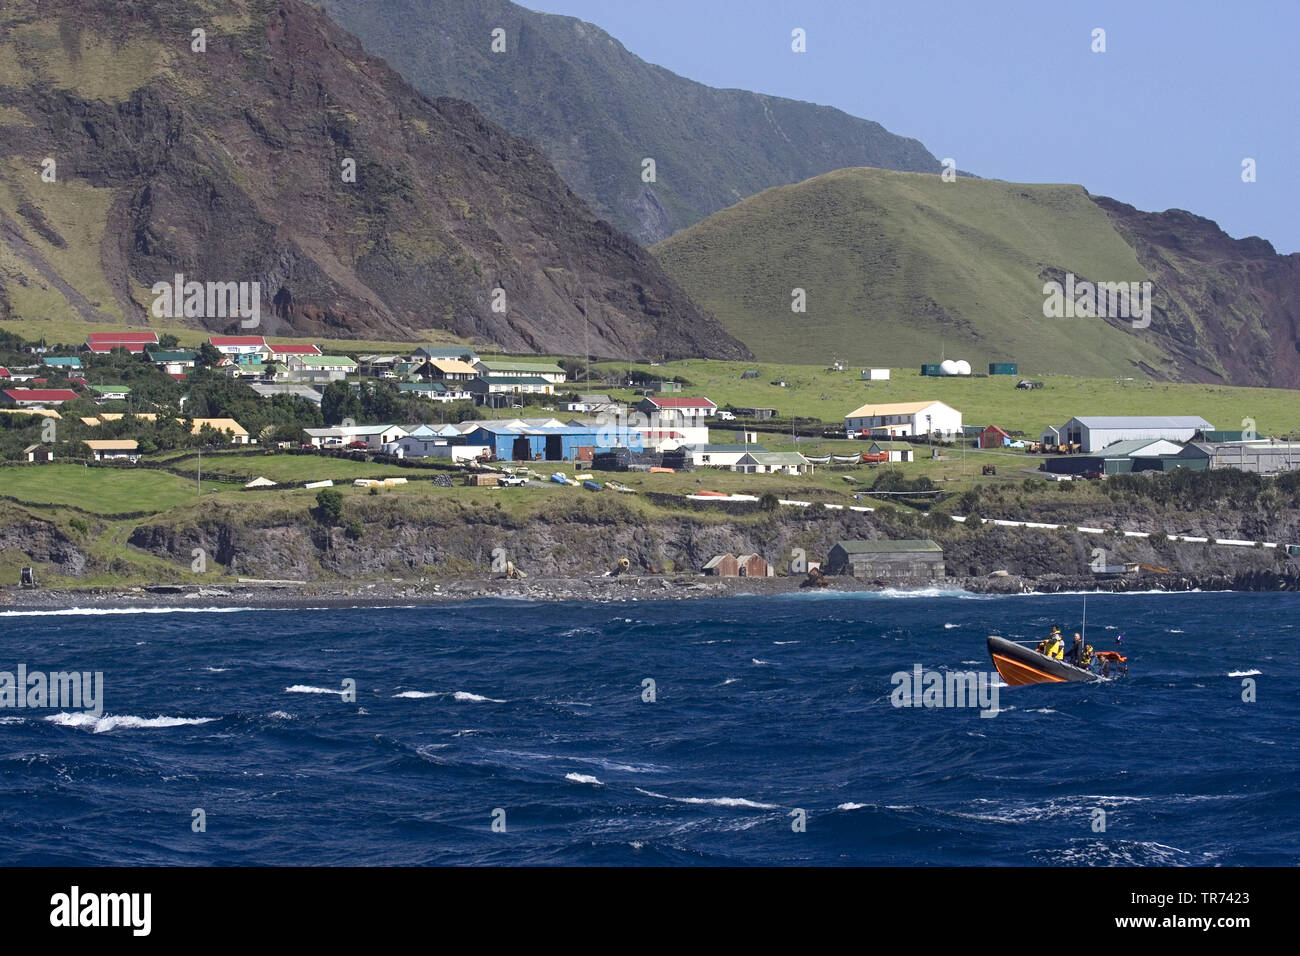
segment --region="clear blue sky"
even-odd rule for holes
[[[994,0],[988,3],[856,0],[523,0],[529,8],[587,19],[613,35],[637,56],[707,85],[739,88],[831,105],[918,139],[938,158],[953,157],[959,168],[986,177],[1029,182],[1070,182],[1150,211],[1179,207],[1214,220],[1232,237],[1262,236],[1283,254],[1300,250],[1300,0],[1137,0],[1063,3],[1052,0]],[[791,29],[807,32],[807,53],[791,53]],[[1242,183],[1242,159],[1256,159],[1257,182]],[[1093,28],[1106,29],[1106,53],[1091,52]]]

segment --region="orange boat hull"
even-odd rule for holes
[[[997,654],[992,654],[992,660],[1000,676],[1010,686],[1015,686],[1045,682],[1065,682],[1064,678],[1054,676],[1025,664]]]

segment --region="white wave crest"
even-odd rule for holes
[[[395,699],[424,699],[443,696],[443,694],[436,692],[407,691],[391,695]]]
[[[293,685],[286,688],[284,692],[291,693],[311,693],[341,695],[346,692],[340,689],[314,687],[309,685]]]
[[[103,733],[119,729],[165,728],[178,726],[203,724],[217,720],[219,718],[188,718],[163,716],[148,718],[130,715],[108,715],[97,717],[91,714],[62,712],[44,718],[58,725],[90,730],[95,733]]]
[[[750,800],[745,798],[731,797],[704,798],[692,797],[674,797],[642,789],[636,788],[638,792],[651,797],[668,800],[681,803],[725,807],[741,807],[757,809],[779,809],[779,806]]]
[[[262,609],[251,607],[150,607],[128,608],[83,608],[75,607],[49,610],[34,610],[0,611],[0,617],[49,616],[72,616],[140,614],[203,613],[232,613],[274,609]]]
[[[1250,670],[1238,671],[1232,671],[1227,674],[1228,677],[1243,677],[1260,675],[1261,671],[1257,669],[1248,669]]]
[[[588,784],[598,786],[603,786],[602,782],[594,776],[576,773],[569,773],[565,775],[565,779],[575,783]]]
[[[483,702],[504,703],[507,701],[500,699],[495,699],[463,691],[457,691],[453,693],[453,698],[458,701],[471,702]]]

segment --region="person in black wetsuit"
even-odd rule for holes
[[[1075,667],[1086,670],[1090,668],[1094,650],[1091,645],[1085,645],[1080,634],[1076,632],[1073,636],[1073,643],[1065,655],[1065,661]]]

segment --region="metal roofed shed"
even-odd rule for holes
[[[827,573],[848,575],[859,578],[886,579],[938,579],[945,575],[942,548],[934,541],[927,539],[901,539],[897,540],[847,540],[838,542],[831,548],[827,564]]]
[[[1181,442],[1190,441],[1196,433],[1214,429],[1213,425],[1199,416],[1078,416],[1053,431],[1059,432],[1061,444],[1079,444],[1085,454],[1102,451],[1119,441],[1138,439],[1164,439]]]

